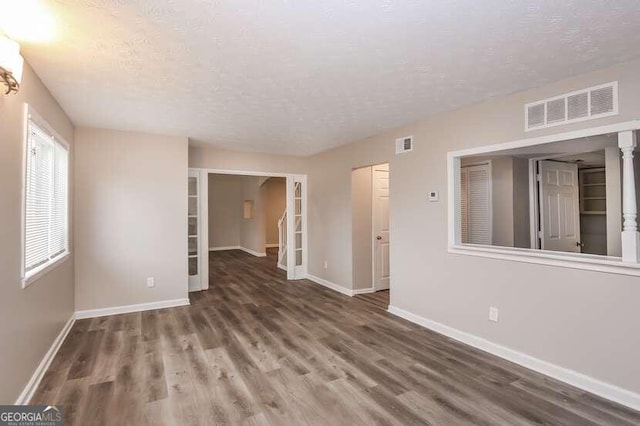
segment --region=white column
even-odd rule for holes
[[[638,263],[640,259],[640,235],[638,232],[636,194],[634,169],[633,158],[633,151],[637,144],[634,132],[630,131],[627,131],[618,133],[618,145],[622,152],[623,164],[623,219],[624,217],[622,236],[622,261]]]

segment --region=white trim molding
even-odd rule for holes
[[[354,291],[345,287],[339,285],[324,279],[310,274],[306,274],[306,279],[321,285],[335,291],[351,297],[354,295]]]
[[[239,247],[239,249],[247,253],[257,257],[266,257],[266,253],[264,252],[261,253],[244,247]]]
[[[376,291],[372,286],[371,288],[357,289],[352,290],[352,294],[354,295],[363,294],[373,293]]]
[[[540,373],[569,384],[604,398],[621,404],[640,411],[640,394],[633,392],[564,367],[528,355],[490,341],[480,337],[423,317],[389,304],[388,312],[453,339]]]
[[[221,251],[236,250],[240,250],[257,257],[265,257],[267,253],[260,253],[256,251],[240,246],[222,246],[220,247],[213,247],[209,248],[209,251]]]
[[[628,249],[623,241],[623,257],[587,255],[589,254],[546,251],[533,248],[499,247],[486,245],[465,244],[461,243],[459,202],[460,198],[460,177],[461,157],[482,155],[520,148],[536,146],[575,139],[615,133],[626,135],[633,135],[633,131],[640,129],[640,119],[613,124],[542,136],[448,152],[447,154],[448,196],[448,253],[456,254],[554,266],[633,276],[640,276],[640,263],[636,263],[640,255],[640,234],[629,233],[629,239],[637,242],[638,250]],[[631,183],[633,175],[629,172],[623,182]],[[530,169],[530,180],[533,179]],[[533,230],[531,236],[536,237]],[[625,250],[629,256],[625,258]],[[535,214],[532,209],[529,214]],[[530,197],[530,204],[534,201]]]
[[[189,298],[184,298],[182,299],[177,299],[138,304],[119,306],[87,310],[76,311],[75,316],[76,319],[80,319],[93,318],[119,314],[138,312],[175,307],[190,305]]]
[[[62,344],[72,328],[76,318],[74,313],[72,315],[63,327],[58,335],[55,339],[37,367],[24,389],[15,402],[15,405],[27,405],[30,401],[39,385],[43,377],[57,353]]]
[[[211,247],[210,246],[209,251],[218,251],[237,250],[241,250],[241,247],[239,246],[221,246],[219,247]]]
[[[269,244],[265,244],[265,248],[279,248],[279,243],[271,243]]]

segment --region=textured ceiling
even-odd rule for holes
[[[49,44],[23,43],[23,54],[77,125],[189,136],[193,141],[228,148],[305,155],[365,137],[440,112],[623,61],[640,55],[640,0],[549,0],[545,1],[505,0],[408,0],[404,1],[342,0],[42,0],[52,13],[58,28],[56,39]]]

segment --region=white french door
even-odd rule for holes
[[[306,203],[307,197],[306,176],[288,176],[287,181],[287,249],[286,258],[287,279],[301,279],[306,278],[307,272],[307,220]]]
[[[198,291],[207,289],[209,285],[208,278],[208,241],[205,237],[208,231],[206,206],[207,204],[207,174],[195,169],[190,169],[188,173],[188,230],[187,234],[188,244],[188,291]]]

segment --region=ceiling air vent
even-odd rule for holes
[[[529,131],[564,124],[609,116],[618,114],[618,82],[612,82],[606,84],[592,87],[550,98],[526,104],[525,109],[525,130]]]
[[[405,137],[396,139],[395,144],[395,150],[396,154],[406,153],[407,152],[412,151],[412,136],[407,136],[409,137]]]

